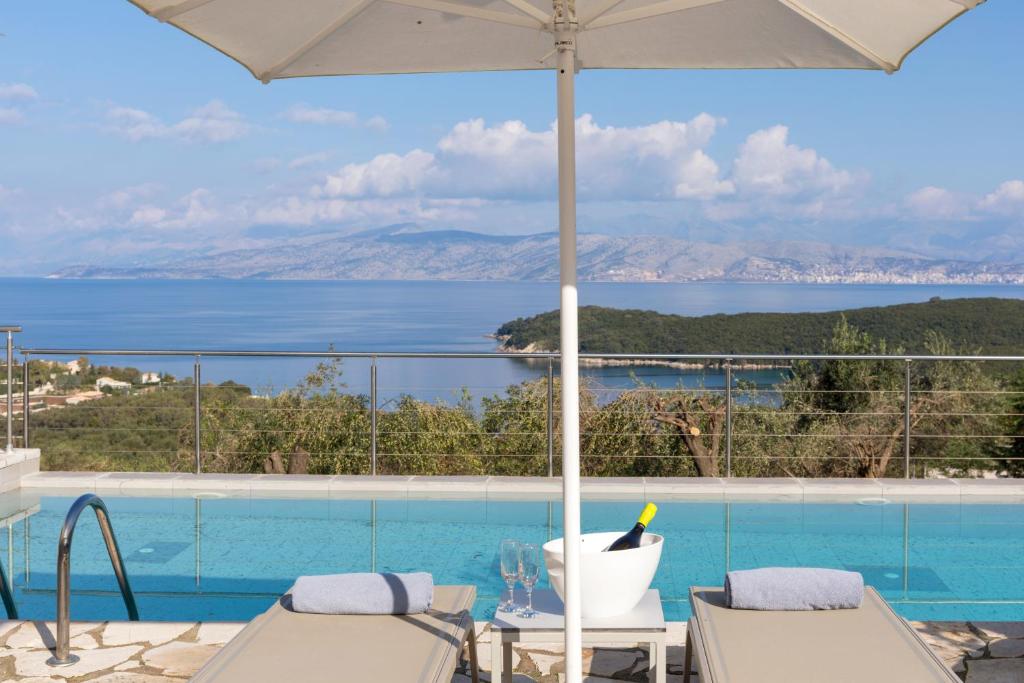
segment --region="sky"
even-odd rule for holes
[[[124,0],[5,2],[0,9],[0,238],[7,275],[41,275],[71,263],[126,265],[192,253],[271,245],[298,236],[347,232],[403,223],[434,229],[523,234],[556,230],[554,133],[555,81],[549,71],[296,79],[260,84],[239,65],[169,25],[161,25]],[[582,71],[577,82],[580,231],[616,234],[656,234],[707,241],[806,240],[907,251],[942,258],[1024,262],[1024,49],[1024,2],[991,0],[952,23],[911,55],[898,73],[839,71]]]

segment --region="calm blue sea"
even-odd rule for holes
[[[16,342],[29,347],[67,348],[325,350],[330,346],[342,351],[424,351],[493,352],[496,343],[487,336],[505,321],[558,308],[558,285],[548,282],[374,282],[214,280],[192,281],[53,280],[0,278],[0,324],[21,324],[25,329]],[[583,283],[580,287],[580,303],[693,315],[758,311],[823,311],[855,307],[925,301],[931,297],[1024,297],[1024,286],[931,286],[704,283],[666,284],[636,283]],[[422,398],[456,400],[463,386],[477,397],[544,373],[545,368],[510,358],[499,360],[386,360],[379,367],[379,390],[383,400],[405,392]],[[204,359],[203,381],[239,380],[263,391],[293,386],[313,365],[307,360]],[[722,386],[719,375],[658,368],[600,368],[585,371],[600,385],[615,389],[633,384],[632,372],[648,383]],[[148,358],[121,359],[122,364],[180,375],[191,375],[191,360]],[[354,391],[367,391],[369,370],[366,362],[350,361],[345,364],[345,383]],[[768,385],[778,377],[774,372],[751,372],[744,378]]]

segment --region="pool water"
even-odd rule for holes
[[[474,584],[479,589],[475,617],[490,617],[504,585],[499,576],[498,544],[504,537],[539,543],[561,535],[561,505],[556,501],[377,499],[298,499],[105,497],[143,620],[248,620],[263,610],[301,574],[364,571],[430,571],[437,583]],[[707,502],[659,502],[659,510],[651,528],[667,538],[654,587],[660,589],[668,620],[688,619],[687,589],[692,585],[721,585],[726,570],[770,566],[826,566],[860,571],[906,618],[926,620],[1022,620],[1024,609],[1024,505]],[[6,533],[0,533],[0,557],[14,587],[21,618],[52,619],[55,612],[55,568],[57,533],[73,497],[20,494],[0,495],[0,508]],[[125,619],[125,612],[94,517],[87,511],[75,533],[72,556],[72,618],[76,620]],[[642,502],[584,502],[584,531],[627,529],[642,509]]]

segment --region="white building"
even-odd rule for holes
[[[146,372],[142,374],[140,380],[142,384],[158,384],[161,382],[159,373],[153,372]]]
[[[95,385],[97,391],[101,391],[105,388],[120,391],[126,391],[131,388],[131,384],[128,382],[121,381],[108,377],[102,377],[97,379]]]

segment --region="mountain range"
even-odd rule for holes
[[[411,225],[398,225],[339,236],[312,236],[286,239],[265,247],[168,257],[121,265],[79,265],[63,268],[50,276],[57,278],[139,278],[184,279],[227,278],[338,280],[558,280],[558,236],[554,233],[524,235],[494,235],[458,230],[425,231]],[[1024,284],[1024,264],[935,258],[909,251],[797,241],[717,243],[685,240],[661,235],[609,235],[584,233],[578,236],[578,270],[581,281],[658,282],[721,281],[827,283]]]

